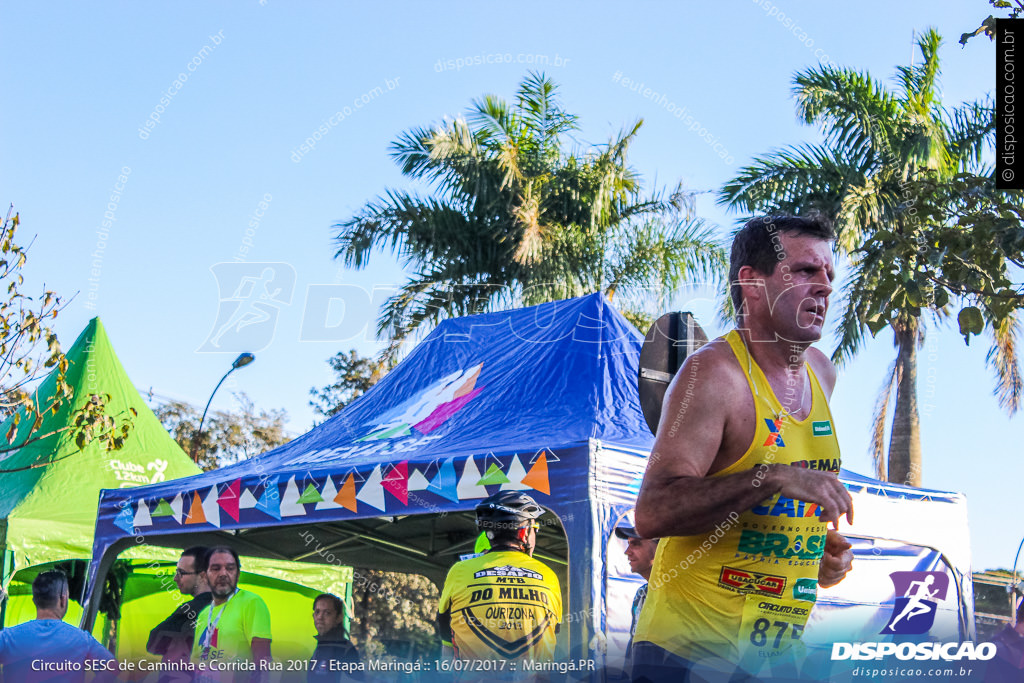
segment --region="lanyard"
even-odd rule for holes
[[[204,633],[202,645],[202,650],[201,659],[204,660],[208,659],[213,637],[220,619],[231,599],[238,593],[237,587],[235,590],[224,603],[217,614],[216,618],[213,618],[213,606],[211,603],[211,619]]]

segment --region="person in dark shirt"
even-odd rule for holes
[[[171,615],[151,631],[146,650],[152,654],[161,655],[163,663],[185,663],[189,661],[194,639],[196,621],[199,614],[212,601],[212,594],[203,573],[204,567],[200,566],[207,549],[201,546],[194,546],[185,550],[178,561],[174,577],[174,581],[182,595],[193,596],[191,600],[181,604]],[[160,683],[170,683],[192,680],[187,670],[179,671],[169,669],[162,672],[159,679]]]
[[[343,625],[345,610],[343,601],[335,595],[326,593],[315,597],[313,615],[314,627],[317,632],[317,645],[312,657],[307,680],[311,683],[321,683],[354,680],[361,680],[361,675],[351,673],[354,669],[346,670],[347,666],[356,665],[360,660],[359,652],[345,635]]]

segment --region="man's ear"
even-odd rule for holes
[[[765,275],[749,265],[744,265],[737,271],[737,283],[742,288],[744,300],[751,299],[760,299],[766,295],[764,281]]]

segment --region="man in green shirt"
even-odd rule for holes
[[[241,562],[236,552],[228,546],[216,546],[209,549],[203,558],[202,569],[213,596],[212,603],[200,613],[197,622],[191,660],[196,663],[196,682],[216,681],[223,683],[246,680],[266,680],[271,660],[270,644],[271,640],[270,613],[264,601],[256,594],[237,588]]]

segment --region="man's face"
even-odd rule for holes
[[[233,556],[226,552],[216,552],[210,558],[209,565],[206,571],[206,576],[211,590],[215,599],[220,600],[226,599],[236,590],[239,576],[239,568]]]
[[[342,621],[342,614],[337,611],[330,600],[322,599],[314,603],[313,618],[314,626],[318,635],[324,635]]]
[[[799,236],[789,233],[779,233],[779,239],[784,250],[785,257],[777,263],[773,273],[768,276],[754,272],[754,277],[764,281],[763,295],[772,328],[779,338],[798,343],[813,343],[821,338],[828,308],[834,270],[831,245],[829,241],[809,236]]]
[[[196,595],[198,580],[195,558],[191,556],[182,556],[177,563],[174,579],[179,591],[184,595]]]
[[[629,538],[627,542],[627,547],[625,551],[632,572],[636,573],[648,578],[652,567],[657,547],[657,542],[653,540]]]
[[[534,520],[531,520],[526,527],[526,534],[524,538],[524,543],[528,554],[532,556],[536,547],[538,530],[539,530],[539,523]]]

